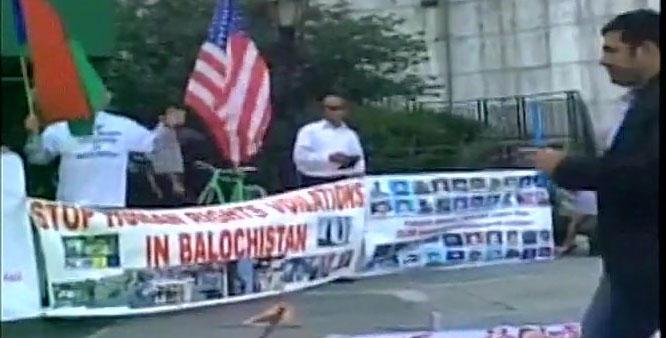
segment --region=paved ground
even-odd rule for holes
[[[365,333],[383,330],[426,326],[430,311],[442,312],[442,327],[451,329],[480,328],[499,324],[554,323],[578,320],[595,287],[600,271],[600,261],[595,258],[563,258],[554,262],[498,266],[451,271],[422,271],[350,282],[332,284],[283,297],[295,307],[295,321],[300,327],[279,329],[270,338],[318,338],[333,333],[344,334]],[[223,306],[173,314],[117,320],[34,321],[2,326],[2,338],[218,338],[225,337],[252,338],[260,336],[261,330],[241,326],[242,321],[277,300],[269,299],[259,301]]]

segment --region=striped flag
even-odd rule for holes
[[[250,160],[262,146],[262,141],[271,118],[270,89],[270,81],[268,67],[253,42],[242,30],[242,20],[236,0],[220,0],[217,6],[206,36],[199,53],[185,93],[185,103],[192,108],[204,121],[214,138],[217,147],[222,154],[236,166]]]
[[[91,135],[95,112],[104,108],[108,102],[108,95],[101,78],[89,62],[81,45],[69,37],[56,9],[46,0],[13,0],[14,23],[18,41],[23,53],[29,52],[33,67],[35,93],[41,117],[46,124],[61,121],[68,121],[69,130],[75,135]]]

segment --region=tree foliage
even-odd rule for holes
[[[316,94],[322,94],[331,86],[343,88],[353,100],[360,102],[364,100],[375,100],[392,96],[414,96],[418,94],[423,84],[422,79],[410,71],[423,62],[427,61],[425,44],[422,33],[416,34],[401,32],[405,20],[394,15],[376,15],[352,16],[347,2],[343,1],[331,6],[313,7],[308,11],[304,24],[302,40],[302,53],[307,71],[304,85]]]
[[[425,44],[421,35],[401,31],[403,20],[393,15],[353,15],[345,1],[329,6],[312,5],[305,14],[302,26],[298,27],[294,54],[287,55],[279,39],[268,0],[246,0],[242,2],[246,16],[246,29],[266,59],[272,72],[274,103],[286,95],[290,96],[289,104],[275,112],[266,142],[257,164],[260,169],[261,183],[273,190],[279,187],[278,178],[288,167],[293,142],[298,126],[319,117],[315,109],[311,109],[313,100],[333,88],[344,91],[352,101],[361,103],[394,96],[413,97],[422,89],[423,81],[410,71],[425,60]],[[187,81],[216,4],[215,0],[163,1],[146,0],[118,0],[117,27],[118,32],[117,51],[107,69],[107,82],[114,95],[113,106],[142,121],[153,120],[164,103],[182,101]],[[452,163],[450,153],[462,142],[474,136],[478,127],[471,123],[441,114],[392,112],[375,108],[360,107],[353,114],[352,124],[358,129],[368,150],[370,170],[408,170],[439,167]]]
[[[297,45],[295,67],[301,77],[275,80],[289,82],[291,88],[303,102],[316,98],[332,87],[343,89],[354,101],[374,100],[390,96],[416,95],[422,86],[420,78],[408,71],[425,60],[425,43],[420,35],[401,32],[399,28],[404,20],[392,15],[368,15],[356,18],[352,15],[345,1],[329,6],[310,6],[305,14]],[[215,0],[164,1],[133,0],[118,2],[117,25],[118,35],[117,50],[109,65],[107,77],[115,98],[115,104],[140,116],[153,113],[164,99],[182,99],[185,86],[214,8]],[[273,68],[285,61],[278,58],[283,47],[278,42],[267,1],[248,0],[243,2],[247,29]]]

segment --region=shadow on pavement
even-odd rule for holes
[[[55,338],[65,337],[70,338],[83,338],[89,336],[103,328],[114,324],[118,320],[108,319],[90,319],[72,320],[50,319],[33,319],[6,323],[2,323],[1,328],[1,336],[4,338],[40,338],[44,337]]]

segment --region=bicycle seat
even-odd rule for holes
[[[257,168],[256,167],[246,166],[244,167],[240,167],[236,168],[236,171],[241,172],[256,172],[257,170]]]
[[[206,169],[214,171],[219,169],[218,168],[203,161],[195,161],[195,166],[200,169]]]

